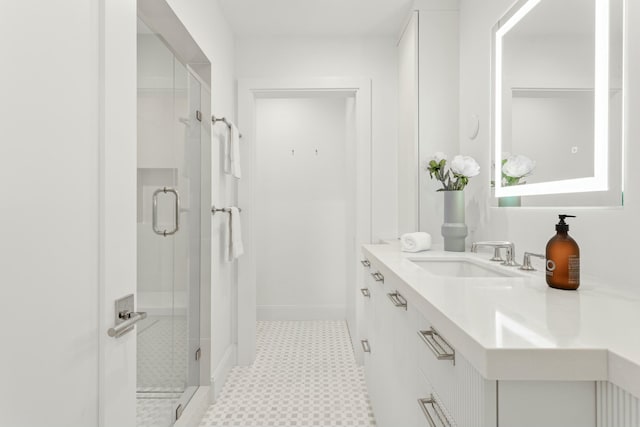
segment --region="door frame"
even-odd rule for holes
[[[347,92],[353,94],[355,101],[356,156],[354,165],[347,165],[355,169],[356,195],[356,223],[354,249],[356,260],[359,255],[360,244],[371,243],[372,229],[372,166],[372,128],[371,79],[362,77],[327,77],[325,78],[295,78],[239,79],[238,84],[238,123],[243,135],[240,150],[243,166],[243,177],[238,182],[238,206],[242,208],[242,229],[244,254],[238,261],[238,269],[236,295],[237,361],[239,365],[249,365],[254,361],[256,352],[256,322],[257,318],[255,228],[255,185],[256,145],[255,131],[256,99],[272,96],[282,96],[299,93]],[[355,308],[355,282],[347,294],[347,321],[351,330],[352,340],[358,338]],[[362,269],[355,268],[357,284],[361,281]]]
[[[99,88],[99,206],[99,292],[97,308],[99,313],[98,337],[99,343],[98,378],[98,425],[104,427],[119,425],[135,425],[136,415],[136,333],[130,333],[116,339],[107,336],[107,330],[114,325],[114,300],[128,294],[135,294],[137,275],[136,203],[137,159],[136,109],[137,77],[136,39],[137,27],[136,3],[128,0],[100,0],[98,4],[99,30],[98,62]]]

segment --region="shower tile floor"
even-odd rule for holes
[[[257,323],[257,355],[254,365],[234,367],[217,401],[209,408],[200,425],[202,427],[226,426],[235,427],[286,427],[375,426],[375,419],[368,397],[363,368],[356,364],[346,323],[342,321],[262,321]]]
[[[139,394],[136,403],[136,427],[170,427],[173,423],[175,411],[180,395],[176,395],[172,398],[168,396],[163,396],[162,398],[142,397]]]
[[[137,392],[155,392],[184,390],[187,370],[187,321],[185,316],[150,316],[139,322],[137,336]]]
[[[136,426],[141,427],[168,427],[173,424],[175,409],[185,387],[187,364],[187,322],[184,316],[149,316],[137,325],[137,375]]]

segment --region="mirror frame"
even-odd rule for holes
[[[591,192],[608,190],[609,136],[609,35],[610,0],[595,0],[595,44],[594,115],[594,177],[588,177],[511,186],[503,186],[501,170],[503,137],[502,132],[502,83],[503,45],[502,38],[520,21],[543,0],[518,0],[497,23],[492,30],[493,59],[492,84],[492,129],[495,169],[494,175],[495,189],[495,197]]]

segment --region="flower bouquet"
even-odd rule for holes
[[[472,157],[459,155],[454,157],[447,169],[447,156],[439,151],[426,165],[425,169],[429,172],[431,179],[439,180],[443,187],[437,190],[444,192],[444,222],[441,228],[441,233],[444,238],[444,249],[448,251],[465,252],[465,239],[468,233],[467,227],[465,223],[465,210],[464,191],[462,191],[469,182],[469,178],[476,176],[480,173],[480,166]]]
[[[432,179],[436,179],[442,183],[442,188],[436,191],[462,191],[468,183],[470,178],[478,175],[480,171],[480,166],[472,157],[459,155],[455,156],[452,160],[448,169],[446,168],[447,162],[447,155],[441,152],[437,152],[431,160],[427,163],[426,168]]]

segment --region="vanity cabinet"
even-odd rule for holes
[[[640,400],[610,383],[601,381],[523,381],[486,379],[456,347],[456,343],[440,332],[439,325],[431,320],[428,311],[424,309],[424,298],[415,293],[412,288],[377,259],[369,259],[364,280],[360,287],[368,292],[361,292],[363,313],[360,317],[359,338],[363,343],[365,375],[371,402],[378,427],[438,427],[447,426],[470,427],[624,427],[640,427]]]
[[[453,425],[473,427],[490,426],[496,425],[496,381],[489,381],[482,377],[478,372],[448,341],[426,317],[420,315],[417,335],[419,339],[418,352],[418,366],[421,372],[431,383],[434,395],[446,412]]]
[[[420,312],[416,303],[406,296],[407,287],[381,264],[368,260],[370,264],[362,286],[370,291],[363,306],[366,315],[360,317],[367,323],[360,328],[361,340],[366,341],[370,351],[364,354],[365,374],[372,406],[379,426],[387,427],[400,426],[429,426],[429,416],[436,425],[485,426],[494,425],[486,422],[485,413],[496,415],[483,409],[485,405],[476,403],[486,401],[495,408],[495,382],[485,380],[458,354],[455,366],[453,359],[439,358],[428,345],[420,332],[431,331],[432,327]],[[440,337],[430,337],[437,349],[442,341]],[[449,421],[440,422],[439,417]]]
[[[379,425],[415,425],[408,420],[411,415],[410,396],[412,387],[407,387],[415,373],[405,365],[396,365],[402,355],[416,355],[415,349],[411,348],[415,341],[410,338],[410,327],[414,322],[417,314],[415,309],[410,309],[404,302],[402,295],[398,295],[388,278],[390,273],[382,267],[372,265],[370,273],[365,280],[370,295],[365,305],[367,312],[365,317],[370,323],[359,330],[365,335],[360,340],[366,340],[369,348],[365,349],[364,362],[367,381],[371,402],[376,408],[376,416]]]
[[[359,328],[362,335],[360,339],[366,342],[364,360],[365,374],[372,406],[379,426],[429,426],[429,416],[436,425],[484,426],[495,425],[495,413],[484,410],[485,405],[476,402],[486,402],[495,408],[495,383],[484,379],[458,354],[455,366],[453,359],[439,358],[428,345],[420,332],[431,331],[432,326],[419,311],[417,305],[406,296],[407,287],[383,265],[367,259],[370,264],[361,289],[368,289],[368,298],[362,294],[364,315],[360,317],[366,324]],[[436,348],[440,345],[441,337],[431,338]],[[484,413],[490,413],[487,421]],[[440,422],[439,417],[449,421]]]

